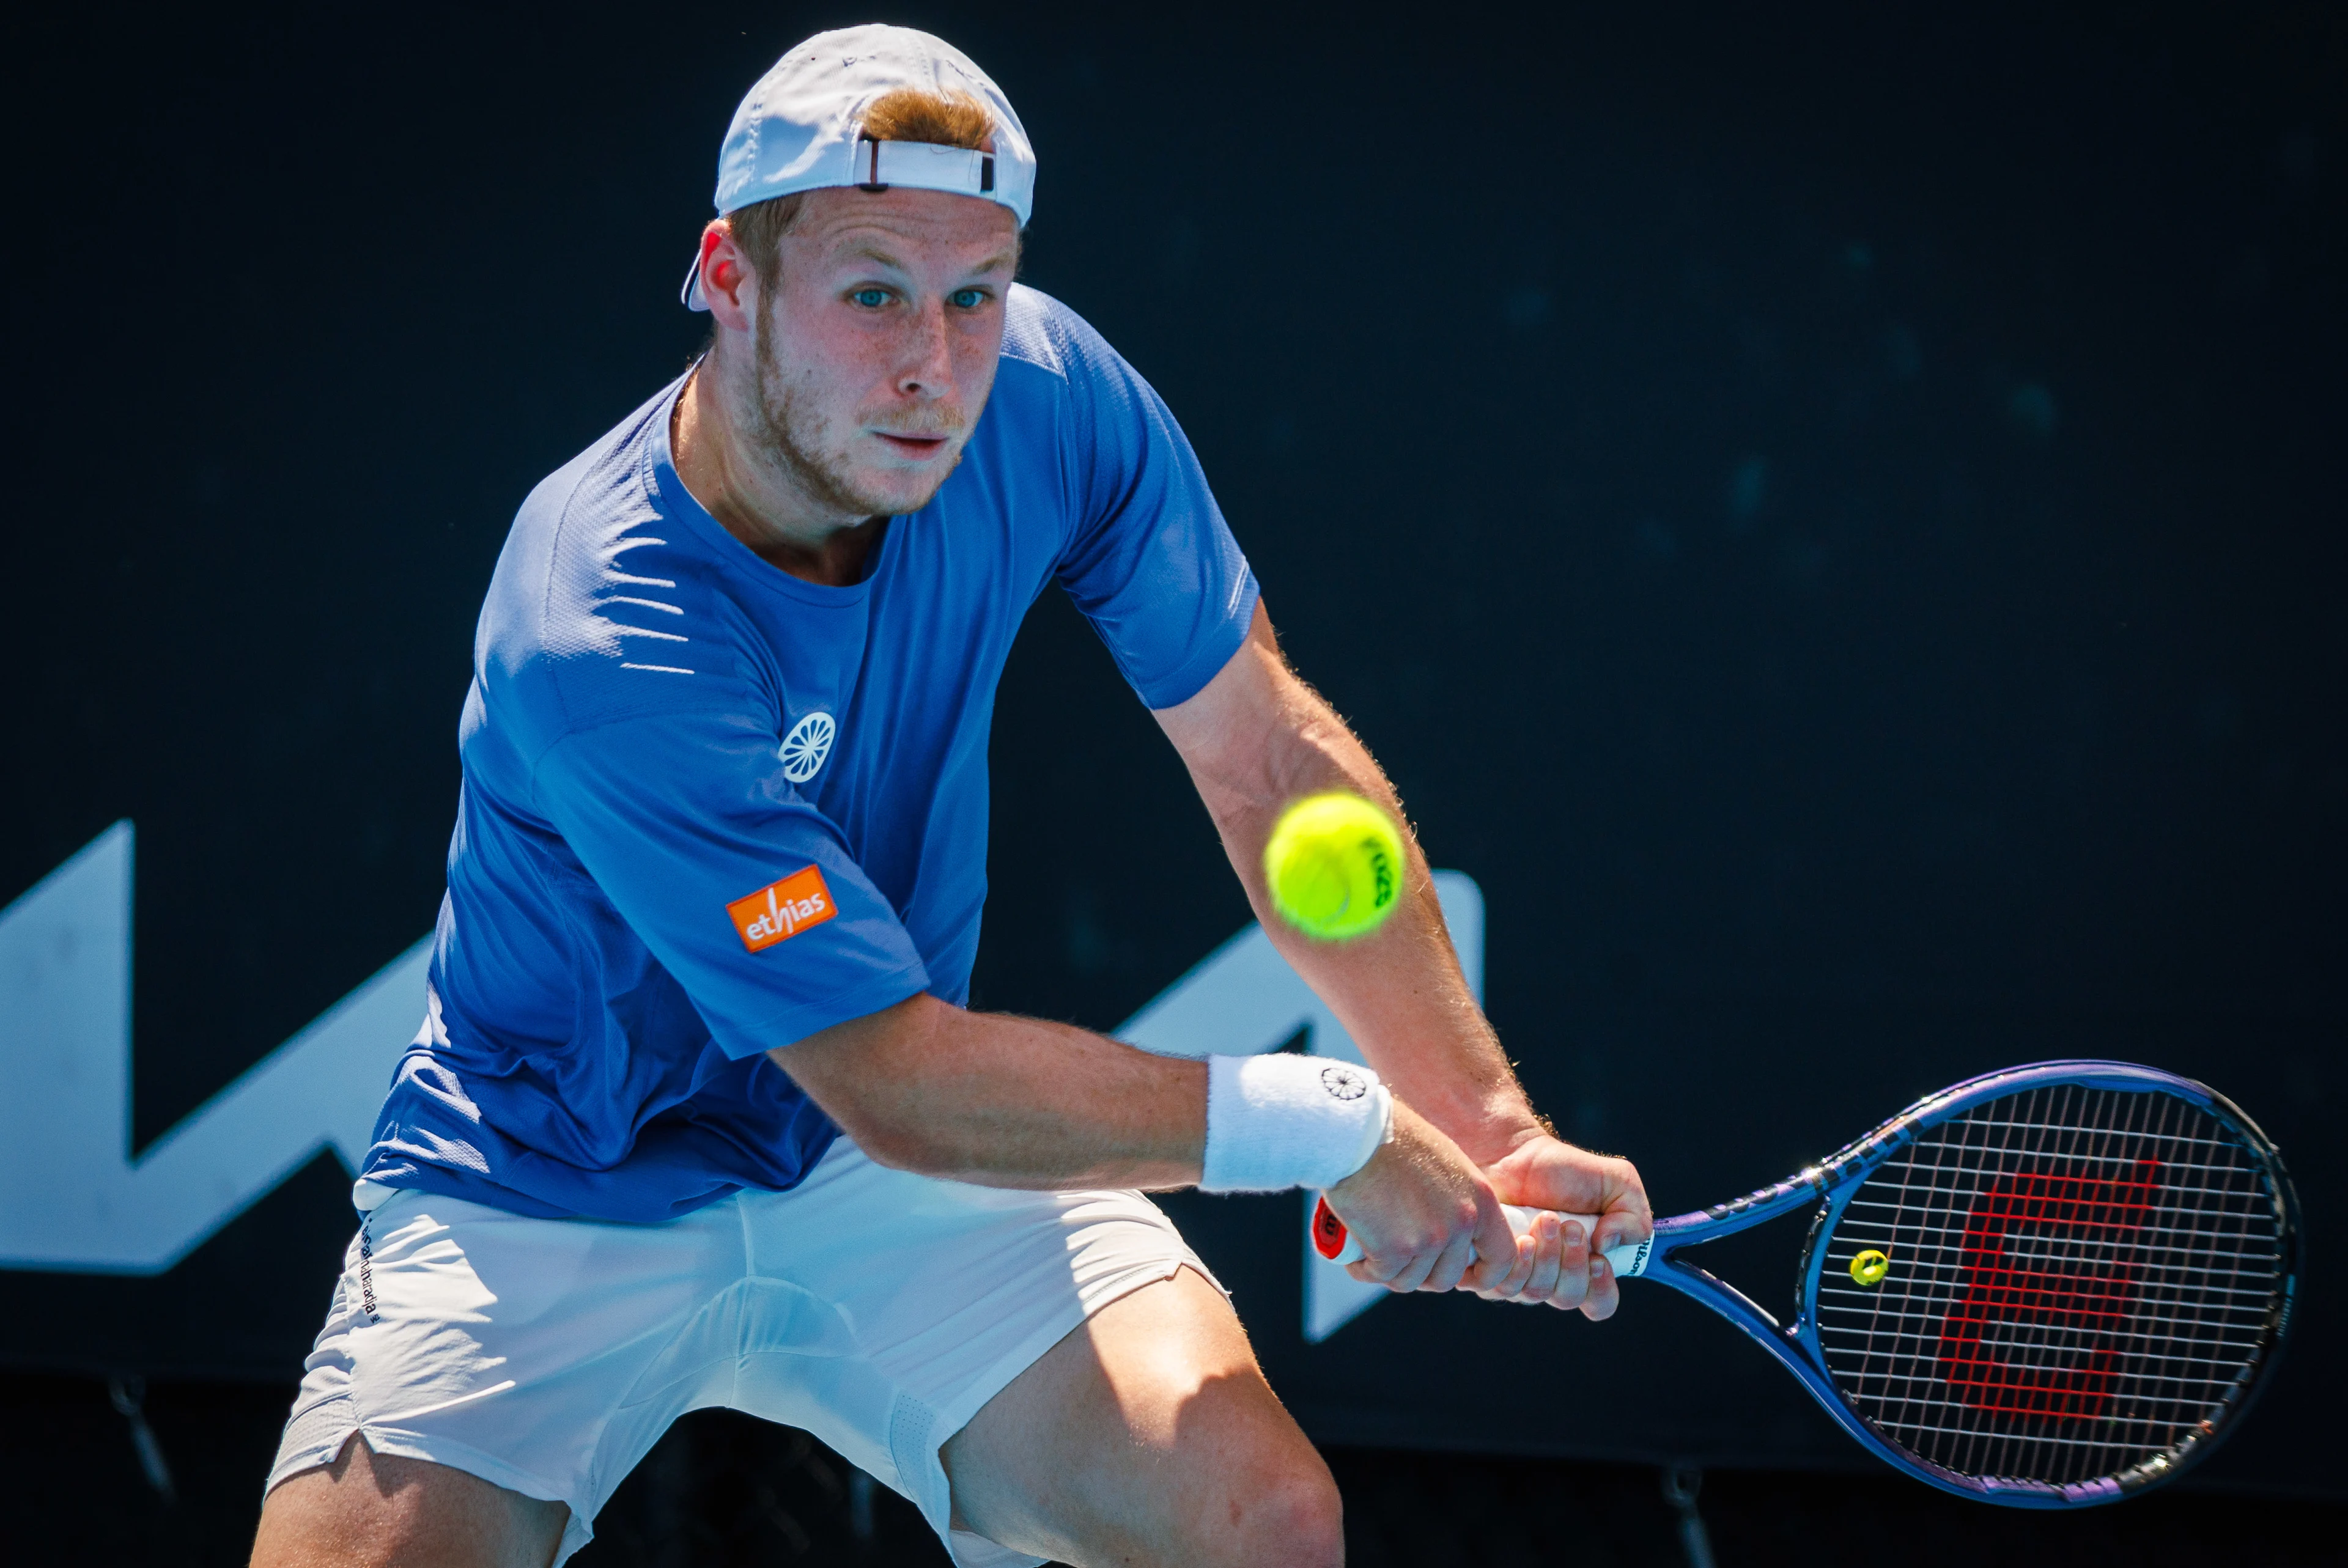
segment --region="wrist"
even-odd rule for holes
[[[1519,1096],[1510,1096],[1507,1100],[1476,1108],[1462,1118],[1464,1126],[1442,1128],[1478,1167],[1494,1166],[1530,1143],[1555,1138],[1554,1129]]]
[[[1299,1187],[1325,1189],[1350,1176],[1368,1163],[1391,1132],[1395,1101],[1374,1071],[1355,1064],[1282,1053],[1248,1057],[1210,1056],[1207,1130],[1200,1188],[1210,1192],[1278,1191]]]

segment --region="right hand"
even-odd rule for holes
[[[1653,1214],[1639,1174],[1631,1162],[1575,1147],[1546,1133],[1528,1138],[1485,1170],[1503,1201],[1546,1212],[1527,1235],[1527,1255],[1491,1296],[1579,1309],[1594,1321],[1611,1317],[1619,1301],[1618,1284],[1602,1254],[1618,1244],[1645,1240],[1653,1235]],[[1554,1219],[1560,1214],[1596,1215],[1595,1225]]]
[[[1345,1266],[1354,1278],[1398,1291],[1492,1290],[1509,1276],[1519,1260],[1518,1242],[1487,1178],[1450,1139],[1396,1099],[1392,1135],[1360,1170],[1326,1191],[1326,1202],[1361,1245],[1365,1256]]]

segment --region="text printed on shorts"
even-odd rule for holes
[[[838,911],[818,866],[811,865],[726,907],[748,950],[755,953],[833,918]]]

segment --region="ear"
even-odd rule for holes
[[[757,280],[726,219],[710,220],[702,234],[699,264],[702,293],[715,321],[726,331],[749,332],[757,304]]]

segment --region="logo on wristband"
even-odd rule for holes
[[[1334,1065],[1323,1068],[1320,1075],[1321,1084],[1333,1098],[1344,1102],[1358,1101],[1368,1092],[1369,1083],[1362,1074],[1346,1066]]]

